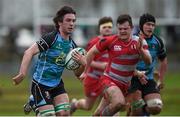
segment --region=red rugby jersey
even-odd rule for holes
[[[91,67],[88,69],[87,75],[91,77],[96,79],[101,78],[99,77],[103,74],[104,70],[99,69]],[[108,62],[109,56],[107,50],[106,50],[104,51],[103,51],[99,54],[94,57],[93,61],[98,62]],[[99,40],[103,39],[103,37],[98,36],[96,37],[91,39],[88,43],[86,47],[86,49],[87,51],[93,47],[93,46],[97,44]]]
[[[127,84],[131,79],[134,71],[136,67],[136,65],[140,58],[139,51],[137,50],[138,42],[139,37],[135,36],[133,36],[129,42],[125,42],[119,39],[117,35],[114,35],[103,39],[96,44],[97,49],[101,52],[107,50],[109,54],[109,62],[104,73],[104,75],[108,76],[110,78],[115,80],[120,81]],[[145,40],[143,42],[143,48],[148,49],[148,46]]]

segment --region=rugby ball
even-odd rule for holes
[[[81,55],[85,55],[86,54],[86,50],[84,48],[79,47],[72,49],[67,55],[65,61],[65,65],[66,69],[71,70],[75,70],[79,68],[80,66],[80,65],[77,61],[72,58],[72,53],[75,51],[79,52]]]

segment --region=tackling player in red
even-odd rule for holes
[[[141,58],[148,64],[152,63],[151,62],[151,57],[149,52],[147,49],[148,47],[146,42],[141,36],[140,38],[136,37],[132,37],[131,32],[132,34],[133,25],[132,20],[130,16],[126,14],[122,15],[120,15],[117,20],[117,35],[110,36],[105,38],[100,41],[88,51],[87,56],[86,55],[87,64],[91,64],[91,63],[95,56],[99,54],[104,51],[108,51],[109,55],[109,61],[104,73],[101,77],[99,81],[100,82],[101,92],[104,94],[103,99],[106,102],[108,102],[106,106],[100,110],[102,116],[111,116],[123,109],[125,108],[126,104],[125,98],[129,84],[135,69],[135,67],[140,58]],[[86,66],[84,71],[79,78],[83,78],[87,77],[88,73],[89,66]]]

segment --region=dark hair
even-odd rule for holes
[[[56,15],[53,19],[56,29],[60,29],[59,28],[58,22],[63,22],[64,15],[68,14],[72,14],[71,13],[76,15],[76,13],[74,9],[72,7],[68,6],[64,6],[59,10],[57,11]]]
[[[107,16],[103,17],[99,20],[98,25],[98,29],[100,28],[100,24],[101,26],[102,24],[110,22],[113,23],[113,21],[111,17],[105,17]]]
[[[129,22],[130,26],[133,27],[132,19],[130,15],[126,14],[124,14],[120,15],[117,19],[117,24],[122,24],[126,22],[126,21]]]
[[[156,20],[155,22],[155,17],[152,15],[148,13],[143,14],[141,17],[140,15],[139,26],[140,30],[143,31],[143,25],[147,22],[154,22],[155,24]]]

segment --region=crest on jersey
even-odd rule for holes
[[[61,52],[59,56],[55,59],[55,63],[58,65],[63,66],[65,65],[65,61],[66,55],[64,52]]]

